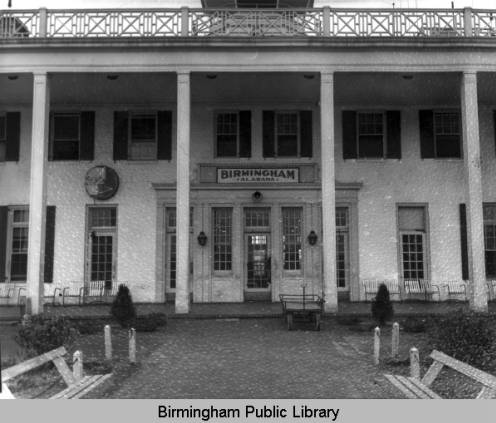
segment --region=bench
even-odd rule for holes
[[[453,297],[458,300],[461,295],[463,298],[463,300],[467,300],[467,285],[465,282],[455,281],[449,281],[445,283],[444,284],[444,285],[447,289],[448,299],[451,299]]]
[[[386,378],[408,398],[413,399],[443,399],[437,394],[430,387],[444,366],[447,366],[479,383],[483,386],[481,390],[476,397],[476,399],[488,399],[496,397],[496,377],[489,374],[451,357],[439,351],[435,350],[429,355],[434,361],[421,380],[413,377],[406,377],[398,375],[385,374]]]
[[[51,397],[50,399],[73,399],[80,398],[110,377],[111,373],[103,375],[89,375],[78,378],[75,371],[71,372],[63,357],[67,352],[63,346],[8,368],[2,371],[2,381],[6,382],[13,378],[36,368],[51,361],[55,366],[59,372],[67,386],[67,388]]]
[[[422,300],[428,301],[433,299],[433,295],[437,293],[440,299],[440,290],[438,285],[432,285],[429,280],[419,279],[413,280],[404,280],[404,288],[406,296],[415,299],[419,299],[418,297],[420,296]]]
[[[389,291],[390,295],[397,295],[401,301],[401,294],[399,286],[397,280],[386,280],[366,279],[362,279],[362,285],[364,289],[365,299],[366,301],[374,299],[377,294],[380,285],[385,284]]]
[[[15,291],[15,286],[3,283],[0,283],[0,299],[2,300],[6,300],[7,304],[11,298],[13,298]]]
[[[60,300],[62,297],[62,291],[60,287],[55,287],[51,285],[53,284],[45,284],[44,291],[44,302],[45,304],[49,304],[54,306],[58,304],[60,305],[61,304]]]
[[[87,281],[81,289],[81,304],[96,303],[108,303],[112,301],[116,295],[120,285],[126,285],[126,282]]]
[[[320,296],[312,294],[295,295],[291,294],[280,294],[280,300],[282,305],[283,315],[287,324],[288,330],[292,330],[294,321],[297,320],[309,321],[314,323],[314,329],[318,331],[320,328],[321,317],[323,305],[323,300]]]

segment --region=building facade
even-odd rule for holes
[[[496,28],[491,11],[348,10],[312,7],[312,1],[293,1],[260,8],[263,2],[203,2],[202,8],[105,11],[0,11],[0,281],[5,287],[24,288],[34,313],[39,312],[45,295],[57,288],[75,292],[90,281],[104,281],[107,288],[126,282],[136,302],[161,302],[174,299],[177,312],[188,312],[190,302],[277,301],[280,293],[312,292],[324,296],[326,311],[335,311],[339,300],[366,301],[366,280],[394,280],[403,290],[405,281],[427,280],[440,288],[435,300],[447,299],[444,283],[467,281],[472,308],[487,309],[487,281],[496,278]]]

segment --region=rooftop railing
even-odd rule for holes
[[[496,37],[496,10],[454,9],[333,9],[326,7],[310,9],[188,9],[139,9],[48,10],[43,8],[38,10],[0,10],[0,38],[111,38],[132,37],[136,38],[163,37],[367,37]]]

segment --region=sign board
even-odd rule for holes
[[[299,183],[299,168],[217,168],[217,183]]]

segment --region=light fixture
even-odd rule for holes
[[[317,235],[314,230],[313,231],[312,229],[307,238],[310,245],[313,246],[317,243],[318,236]]]
[[[254,201],[261,201],[263,197],[263,194],[261,192],[257,191],[255,191],[252,195],[253,202]]]
[[[108,76],[107,74],[107,79],[113,81],[117,80],[119,76],[120,75],[113,74],[109,74]]]
[[[217,78],[217,74],[207,74],[206,77],[211,80],[213,80]]]
[[[12,81],[15,80],[19,79],[18,78],[18,75],[8,75],[8,79]]]
[[[304,74],[304,76],[303,74],[304,78],[309,80],[314,79],[315,75],[311,74]]]
[[[207,242],[207,238],[206,234],[202,231],[201,231],[198,236],[197,239],[200,246],[205,246]]]
[[[405,80],[411,80],[413,79],[413,75],[411,74],[406,74],[402,75],[402,78]]]

